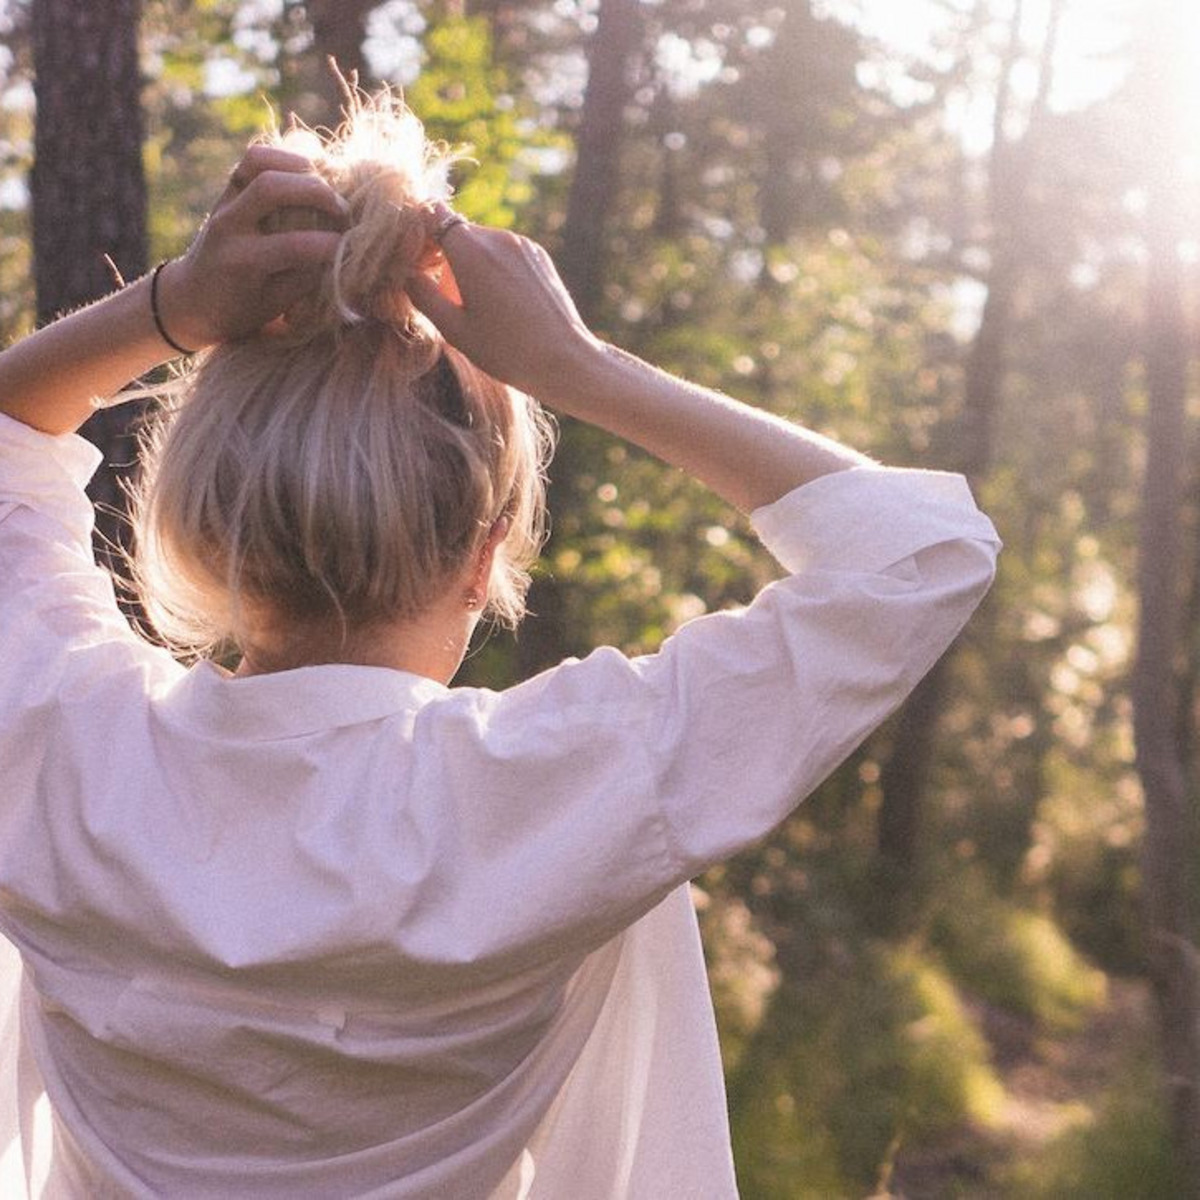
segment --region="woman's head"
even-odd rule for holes
[[[269,623],[339,627],[343,635],[417,618],[460,582],[491,536],[497,550],[484,597],[488,610],[510,624],[520,619],[531,564],[541,544],[544,512],[543,470],[550,444],[546,419],[533,402],[483,374],[448,346],[412,306],[403,288],[410,273],[431,262],[431,204],[444,197],[448,157],[426,142],[420,123],[397,101],[384,97],[357,107],[339,133],[322,143],[309,133],[278,140],[309,155],[322,175],[349,203],[350,221],[333,267],[289,314],[284,327],[213,349],[190,371],[165,418],[148,437],[143,481],[135,500],[135,575],[147,613],[162,636],[177,647],[200,652]],[[303,224],[312,214],[283,211],[279,224]]]

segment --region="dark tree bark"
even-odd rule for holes
[[[31,19],[37,112],[31,198],[38,323],[111,292],[118,283],[109,260],[126,280],[142,275],[147,267],[147,201],[142,159],[143,132],[137,35],[141,0],[33,0]],[[137,414],[124,407],[98,412],[81,430],[105,454],[105,463],[92,482],[91,495],[98,505],[97,540],[103,558],[108,546],[125,542],[124,499],[119,482],[131,470],[136,454],[130,426]]]
[[[1182,1195],[1200,1197],[1200,981],[1194,933],[1193,889],[1195,853],[1194,819],[1179,738],[1179,665],[1182,631],[1182,513],[1185,496],[1186,409],[1190,342],[1184,308],[1180,245],[1185,229],[1174,176],[1175,160],[1183,148],[1170,79],[1185,68],[1178,47],[1184,44],[1164,3],[1159,5],[1146,43],[1143,75],[1148,87],[1147,115],[1158,147],[1147,215],[1150,249],[1146,343],[1147,441],[1138,579],[1140,605],[1138,653],[1133,678],[1134,721],[1138,768],[1145,795],[1143,884],[1148,960],[1160,1021],[1160,1044]]]
[[[32,190],[33,240],[39,324],[112,290],[116,283],[107,256],[127,279],[146,270],[146,190],[142,164],[142,123],[137,35],[141,0],[34,0],[32,22],[37,113]]]
[[[659,80],[657,93],[651,113],[651,121],[659,149],[659,178],[653,230],[656,236],[667,241],[680,237],[683,228],[683,213],[681,205],[679,170],[679,150],[671,144],[676,131],[677,119],[676,105],[667,80]]]
[[[1146,365],[1149,396],[1148,442],[1141,531],[1139,653],[1134,679],[1135,726],[1138,766],[1146,799],[1146,827],[1143,862],[1145,909],[1149,926],[1148,953],[1161,1022],[1163,1060],[1169,1088],[1176,1145],[1190,1185],[1187,1195],[1200,1197],[1200,1009],[1189,883],[1192,872],[1194,836],[1186,769],[1179,738],[1180,720],[1176,662],[1180,631],[1179,573],[1187,362],[1176,243],[1154,250]]]
[[[641,27],[638,0],[601,0],[598,25],[588,48],[589,73],[576,143],[576,163],[569,194],[558,259],[559,269],[584,319],[590,322],[596,316],[602,295],[605,254],[604,230],[617,192],[624,111],[631,97],[631,60],[640,42]]]

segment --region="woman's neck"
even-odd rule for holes
[[[417,674],[447,685],[459,668],[475,624],[475,616],[457,605],[436,605],[418,618],[374,625],[346,632],[338,622],[324,622],[302,625],[280,621],[265,627],[261,636],[248,637],[242,647],[242,659],[235,673],[240,676],[263,674],[319,665],[342,664],[380,667]]]

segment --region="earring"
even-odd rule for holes
[[[473,611],[479,608],[481,604],[481,597],[473,590],[468,592],[463,596],[465,606],[468,611]]]

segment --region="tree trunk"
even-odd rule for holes
[[[1175,22],[1163,4],[1145,46],[1143,73],[1152,94],[1147,114],[1159,151],[1147,218],[1150,244],[1146,351],[1147,443],[1138,579],[1140,602],[1138,655],[1133,678],[1134,722],[1138,768],[1145,795],[1143,885],[1149,967],[1160,1019],[1160,1044],[1182,1195],[1200,1198],[1200,984],[1193,933],[1194,821],[1179,742],[1178,654],[1181,642],[1181,515],[1185,493],[1186,408],[1190,346],[1184,309],[1179,247],[1185,230],[1173,171],[1185,145],[1174,108],[1172,66],[1183,74],[1178,47],[1187,43],[1172,33]]]
[[[570,189],[557,264],[583,318],[590,322],[595,319],[602,298],[605,252],[604,231],[617,190],[624,110],[631,97],[631,59],[639,41],[641,29],[638,0],[601,0],[598,25],[590,43],[588,56],[589,72],[576,144],[576,163]]]
[[[1179,720],[1175,659],[1181,625],[1178,583],[1187,366],[1181,299],[1178,284],[1177,244],[1156,249],[1152,273],[1147,378],[1149,394],[1148,441],[1140,544],[1139,589],[1141,600],[1138,661],[1134,677],[1135,728],[1138,764],[1145,794],[1146,822],[1143,867],[1148,953],[1161,1021],[1163,1061],[1169,1088],[1176,1145],[1190,1185],[1188,1195],[1200,1197],[1200,1010],[1189,884],[1194,836],[1184,765],[1177,739]]]
[[[142,160],[143,133],[137,36],[141,0],[34,0],[31,16],[36,100],[35,160],[31,178],[31,201],[38,324],[112,291],[118,285],[113,266],[128,280],[143,274],[147,266],[147,195]],[[82,429],[106,458],[89,491],[98,506],[97,545],[102,558],[126,542],[125,503],[119,480],[130,473],[137,453],[130,428],[137,415],[126,406],[98,412]]]
[[[331,59],[346,79],[357,78],[365,87],[369,82],[369,71],[363,49],[367,19],[379,0],[308,0],[307,7],[314,38],[314,47],[318,57],[316,80],[317,90],[326,110],[322,120],[328,124],[337,124],[344,101],[343,88],[329,64]]]
[[[1011,105],[1012,76],[1020,62],[1022,3],[1015,6],[995,104],[988,203],[991,226],[991,266],[981,324],[966,360],[963,412],[955,430],[951,463],[978,487],[989,473],[994,454],[994,430],[1001,400],[1018,291],[1026,266],[1022,232],[1029,182],[1036,165],[1042,125],[1047,115],[1056,46],[1066,0],[1053,0],[1040,59],[1039,85],[1023,139],[1014,145],[1007,134]],[[936,744],[935,731],[945,705],[951,654],[946,654],[920,684],[898,717],[892,751],[882,770],[878,850],[890,893],[896,898],[914,894],[924,807]]]
[[[815,169],[817,135],[825,118],[820,106],[827,100],[820,83],[797,91],[795,84],[798,68],[806,79],[819,80],[821,64],[817,47],[818,23],[809,0],[790,4],[768,61],[766,82],[769,97],[786,98],[783,102],[767,102],[761,114],[763,125],[762,173],[758,189],[758,216],[767,246],[784,245],[801,222],[804,194],[797,182],[799,171]]]
[[[631,62],[642,32],[637,0],[601,0],[598,24],[588,50],[589,73],[576,143],[576,160],[557,260],[559,270],[584,320],[594,323],[602,297],[606,246],[604,231],[617,191],[619,157],[624,126],[624,111],[631,95]],[[549,574],[538,574],[529,597],[530,614],[517,641],[517,667],[522,678],[557,663],[570,652],[567,606],[559,582]],[[581,430],[573,420],[564,418],[547,496],[552,514],[562,514],[577,502],[575,494]]]

